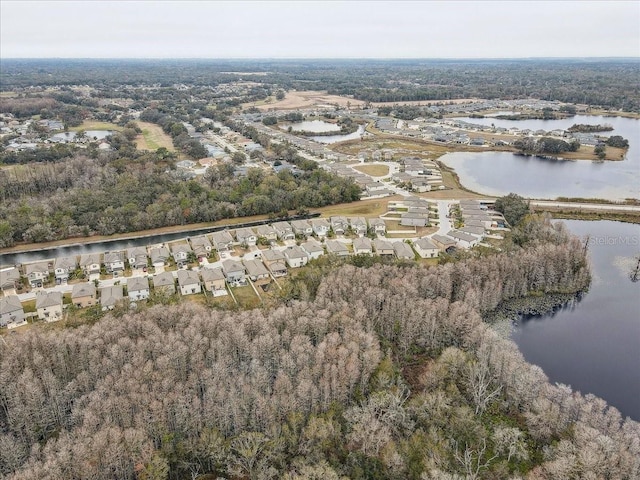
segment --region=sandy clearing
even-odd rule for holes
[[[337,105],[345,108],[349,103],[351,107],[361,107],[365,102],[347,97],[329,94],[325,91],[291,91],[286,93],[284,100],[267,103],[251,103],[243,105],[246,108],[254,106],[263,111],[276,110],[291,110],[309,108],[320,105]]]

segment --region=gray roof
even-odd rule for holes
[[[101,262],[101,254],[99,253],[94,253],[90,254],[84,254],[80,256],[80,263],[79,261],[80,266],[85,266],[93,264],[100,264]]]
[[[208,282],[208,281],[223,280],[224,278],[224,274],[221,268],[205,268],[200,269],[200,273],[202,277],[203,281]]]
[[[204,235],[200,235],[202,236],[191,237],[190,240],[191,246],[195,249],[198,247],[204,247],[204,248],[212,246],[210,241],[209,238]]]
[[[90,282],[84,282],[86,283],[74,284],[72,292],[72,298],[78,297],[82,297],[86,296],[91,295],[95,296],[96,292],[96,288],[94,283]]]
[[[306,220],[293,220],[291,223],[292,228],[300,230],[306,230],[310,228],[312,228],[311,227],[310,223]]]
[[[393,250],[393,246],[390,242],[380,239],[374,239],[373,242],[374,247],[377,252],[383,250]]]
[[[100,303],[105,306],[110,306],[114,305],[119,301],[123,300],[124,296],[123,291],[123,285],[112,285],[114,286],[105,287],[100,290],[101,297],[100,299]]]
[[[482,235],[486,232],[485,231],[484,227],[475,226],[471,226],[467,225],[459,229],[459,231],[466,233],[468,233],[474,235]]]
[[[274,228],[269,225],[261,225],[257,227],[257,231],[258,235],[263,236],[268,236],[276,234],[276,232]]]
[[[127,253],[127,258],[134,258],[142,255],[147,256],[147,249],[144,247],[134,247],[132,248],[127,250],[126,255]]]
[[[11,284],[20,279],[20,273],[17,268],[8,268],[0,271],[0,286],[11,283]]]
[[[165,261],[170,257],[169,250],[164,246],[161,247],[156,247],[151,249],[149,253],[152,261],[152,263],[155,263],[159,260]]]
[[[351,226],[353,227],[362,226],[365,228],[367,227],[367,223],[364,217],[350,217],[348,220]]]
[[[262,253],[263,258],[268,261],[282,260],[286,259],[284,255],[281,251],[277,250],[269,249],[267,250],[263,250]]]
[[[128,292],[147,290],[149,289],[149,282],[148,277],[144,276],[140,276],[136,277],[132,277],[127,280],[127,284]]]
[[[47,262],[37,262],[39,263],[34,263],[25,265],[25,272],[28,276],[30,273],[37,272],[41,272],[43,273],[48,272],[48,266]]]
[[[307,255],[305,251],[300,247],[296,245],[297,246],[293,246],[287,247],[285,251],[284,250],[284,254],[288,259],[303,258],[307,258]]]
[[[191,248],[188,244],[184,243],[178,243],[180,244],[175,244],[171,246],[171,251],[173,255],[174,255],[178,253],[188,253],[193,252]]]
[[[369,219],[369,225],[373,227],[377,225],[381,225],[386,227],[386,225],[383,219],[379,218],[373,218]]]
[[[154,287],[169,286],[167,285],[175,286],[175,281],[173,276],[171,272],[163,272],[153,276],[153,281]]]
[[[473,241],[477,241],[478,239],[477,237],[467,233],[455,230],[452,230],[447,233],[447,235],[455,239],[471,242]]]
[[[105,264],[109,263],[122,262],[124,261],[124,252],[120,251],[116,251],[118,252],[105,252],[104,257],[104,262]]]
[[[323,252],[324,254],[324,249],[322,245],[314,239],[311,239],[306,242],[302,244],[301,245],[301,246],[304,250],[310,254],[318,252]]]
[[[292,232],[292,228],[289,222],[283,221],[279,222],[276,222],[272,223],[272,227],[278,232]]]
[[[245,271],[244,265],[239,261],[231,259],[228,259],[223,262],[222,267],[224,273],[226,274],[232,272]]]
[[[212,238],[214,246],[221,244],[227,245],[233,242],[233,239],[231,235],[228,231],[224,230],[225,231],[220,231],[211,233]]]
[[[397,257],[411,259],[415,258],[415,254],[409,245],[401,241],[393,242],[393,248],[395,253]]]
[[[317,218],[315,219],[311,219],[310,222],[313,227],[324,227],[329,228],[330,224],[326,219],[322,218]]]
[[[353,240],[353,246],[354,250],[361,250],[366,249],[371,251],[372,249],[372,243],[370,239],[365,237],[361,238],[357,238]]]
[[[12,295],[0,298],[0,313],[4,314],[12,312],[18,310],[22,310],[23,308],[19,299],[18,295]]]
[[[57,291],[50,291],[46,292],[39,292],[36,296],[36,308],[44,308],[54,306],[58,306],[62,305],[62,293]]]
[[[433,241],[436,241],[441,244],[447,246],[447,245],[454,246],[456,242],[452,238],[445,236],[437,234],[435,234],[431,237]]]
[[[330,253],[341,253],[348,252],[348,248],[343,243],[336,240],[328,240],[326,243],[327,251]]]
[[[257,276],[268,275],[269,273],[265,265],[259,260],[255,259],[247,260],[243,262],[247,272],[251,276]]]
[[[424,237],[414,242],[415,245],[419,247],[423,250],[433,249],[437,249],[437,247],[429,238],[425,237]]]
[[[255,237],[256,235],[251,228],[245,227],[243,228],[239,228],[235,231],[236,239],[241,242],[242,241],[246,239],[251,237]]]
[[[77,265],[77,258],[74,256],[69,256],[65,257],[60,257],[55,260],[55,269],[61,268],[64,269],[75,269]]]
[[[177,275],[179,285],[182,286],[191,285],[200,283],[200,279],[198,273],[192,270],[178,270]]]

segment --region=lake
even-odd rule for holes
[[[541,367],[551,381],[571,385],[574,390],[599,396],[621,411],[622,414],[640,422],[640,282],[633,283],[628,276],[635,264],[634,258],[640,255],[640,225],[608,221],[564,221],[572,233],[582,238],[590,235],[589,250],[593,279],[589,290],[580,300],[550,314],[518,319],[512,337],[527,361]]]
[[[102,140],[113,133],[113,131],[107,130],[86,130],[85,133],[87,139],[94,140]],[[52,136],[51,138],[56,140],[69,142],[74,140],[77,132],[65,132],[61,133],[58,133]]]
[[[282,129],[287,131],[290,126],[293,131],[301,131],[319,133],[338,131],[340,131],[340,126],[334,123],[331,123],[320,120],[314,120],[312,121],[304,121],[291,124],[286,124],[279,127]]]
[[[610,124],[615,129],[610,132],[602,132],[602,136],[620,135],[629,140],[630,146],[625,160],[604,162],[555,160],[521,156],[502,152],[458,152],[445,155],[439,159],[448,166],[454,169],[465,187],[483,194],[499,196],[514,192],[526,197],[545,199],[554,199],[561,196],[568,197],[602,198],[609,200],[623,200],[627,198],[640,198],[640,120],[620,117],[586,116],[582,115],[560,120],[527,120],[515,121],[490,118],[475,119],[471,118],[459,118],[465,121],[485,125],[493,124],[498,127],[538,130],[565,129],[576,123],[589,124]]]
[[[350,134],[342,135],[320,136],[309,137],[313,140],[319,143],[330,144],[342,141],[357,139],[361,138],[365,132],[365,125],[360,125],[357,131]]]

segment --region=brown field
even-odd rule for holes
[[[142,134],[138,135],[135,140],[137,149],[142,150],[149,150],[154,151],[161,147],[164,147],[171,152],[175,152],[175,148],[172,141],[171,137],[164,132],[160,126],[152,123],[139,121],[136,122],[142,131]]]
[[[336,216],[355,216],[376,217],[386,212],[387,210],[387,202],[391,200],[398,200],[402,198],[400,195],[394,195],[387,198],[366,200],[350,203],[345,203],[313,209],[313,211],[320,212],[323,217]]]
[[[392,102],[371,102],[371,106],[386,106],[403,105],[422,106],[426,106],[436,104],[460,104],[475,103],[485,101],[481,99],[471,98],[464,98],[466,99],[436,100],[410,101]]]
[[[363,106],[365,102],[346,97],[328,94],[326,91],[292,91],[286,93],[285,98],[280,101],[273,101],[269,103],[265,102],[254,102],[242,105],[246,108],[254,106],[263,111],[276,110],[291,110],[309,108],[318,105],[336,105],[344,107],[349,104],[353,107]]]
[[[379,177],[385,176],[389,174],[389,168],[385,165],[358,165],[352,167],[359,171],[368,175]]]

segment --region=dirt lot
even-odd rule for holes
[[[318,105],[336,105],[344,107],[348,104],[353,107],[364,105],[365,102],[346,97],[328,94],[326,91],[292,91],[286,93],[285,99],[278,101],[273,101],[269,103],[264,102],[260,102],[245,104],[244,108],[254,106],[263,111],[276,110],[291,110],[309,108]]]

